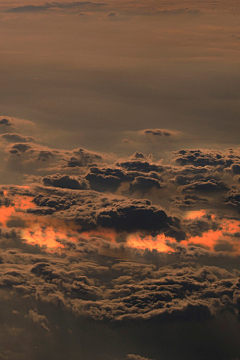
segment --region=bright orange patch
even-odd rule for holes
[[[160,252],[166,252],[173,251],[166,243],[166,239],[171,240],[175,242],[175,239],[166,238],[165,234],[160,234],[155,237],[153,237],[150,235],[143,237],[141,235],[137,234],[132,234],[127,237],[127,246],[131,248],[134,248],[143,250],[148,249],[152,251],[152,250],[156,250]]]

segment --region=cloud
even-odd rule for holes
[[[235,155],[230,152],[222,153],[220,151],[210,150],[209,151],[205,150],[180,150],[174,153],[178,156],[176,156],[175,160],[178,164],[183,165],[191,164],[197,166],[221,166],[228,167],[232,165],[234,161],[239,161],[239,155],[237,154],[234,156]]]
[[[15,133],[7,133],[0,135],[0,141],[1,139],[11,143],[13,143],[20,142],[18,143],[32,142],[36,141],[33,137],[25,136]],[[9,124],[8,126],[10,126]]]
[[[161,173],[164,170],[164,166],[148,162],[144,158],[143,161],[139,160],[131,160],[122,162],[118,162],[116,163],[118,166],[130,171],[137,171],[145,173],[148,173],[152,171],[159,172]]]
[[[39,316],[38,311],[37,309],[33,310],[31,308],[29,311],[29,316],[28,314],[29,319],[30,319],[35,323],[39,323],[40,325],[41,326],[48,331],[50,331],[48,327],[47,326],[48,322],[49,323],[45,315],[40,315]]]
[[[3,125],[7,126],[11,126],[11,123],[9,119],[3,118],[0,120],[0,125],[2,126]]]
[[[85,190],[89,188],[87,181],[79,177],[75,177],[67,175],[53,174],[55,175],[49,175],[43,178],[42,180],[44,185],[46,186],[50,186],[62,188]]]
[[[139,355],[132,354],[128,354],[126,358],[126,360],[151,360],[151,359],[143,357]]]
[[[159,180],[149,177],[139,176],[135,178],[135,180],[130,184],[129,191],[132,192],[139,191],[143,193],[145,193],[151,191],[151,189],[160,189],[161,187],[161,183]]]
[[[20,347],[23,359],[37,345],[37,353],[46,358],[57,360],[59,353],[58,347],[64,342],[66,356],[73,352],[85,360],[97,358],[104,359],[170,359],[177,354],[190,360],[193,354],[187,350],[190,342],[196,352],[199,342],[199,327],[203,326],[200,335],[208,345],[215,341],[211,351],[203,349],[196,359],[210,359],[217,354],[223,354],[226,359],[229,354],[228,344],[232,335],[226,338],[226,327],[238,332],[239,296],[239,256],[226,249],[227,243],[217,241],[215,252],[200,247],[171,241],[173,251],[165,253],[128,247],[130,243],[126,240],[127,232],[121,240],[116,234],[114,239],[111,232],[82,232],[77,228],[56,222],[57,215],[61,219],[74,218],[81,221],[85,217],[103,226],[102,221],[107,222],[106,226],[122,229],[126,232],[134,229],[153,230],[158,226],[158,232],[162,226],[178,225],[177,219],[170,218],[167,214],[145,200],[131,200],[87,190],[75,190],[50,187],[44,188],[27,188],[9,187],[4,194],[13,202],[17,202],[17,193],[21,198],[24,193],[28,200],[35,193],[34,203],[37,208],[48,206],[54,210],[52,215],[38,217],[34,220],[28,212],[30,204],[17,214],[25,220],[24,227],[17,221],[8,225],[14,228],[2,228],[0,242],[1,267],[0,272],[0,305],[2,291],[6,292],[11,310],[5,307],[5,322],[9,329],[22,328],[28,338],[32,332],[32,342],[28,348]],[[184,223],[187,230],[193,236],[200,235],[212,229],[218,229],[218,220],[205,215],[200,218],[191,213]],[[55,222],[53,233],[61,247],[53,249],[38,246],[25,239],[24,230],[29,228],[29,221],[32,221],[31,229],[32,239],[41,231],[47,237],[50,245],[50,233],[46,228]],[[233,338],[233,349],[231,354],[239,356],[238,339]],[[101,341],[94,348],[90,346],[92,339],[101,336]],[[6,341],[2,348],[3,357],[11,350]],[[188,341],[192,331],[198,328],[198,336]],[[168,336],[176,344],[169,353]],[[139,340],[147,327],[148,331],[144,344]],[[218,328],[217,339],[210,336],[214,327]],[[117,344],[120,335],[124,342],[124,346],[118,349]],[[57,173],[50,180],[62,179]],[[36,232],[33,224],[42,224]],[[183,331],[184,335],[178,343],[177,339]],[[225,324],[224,328],[218,325],[220,320]],[[114,346],[109,348],[109,338]],[[17,355],[11,354],[11,358],[17,359]],[[154,338],[153,347],[148,346]],[[79,336],[83,342],[79,345]],[[224,222],[219,220],[222,227]],[[79,212],[79,218],[75,215]]]
[[[16,124],[3,121],[6,132],[0,137],[14,140],[18,136],[28,139],[11,143],[3,142],[3,165],[18,171],[27,173],[28,186],[2,185],[0,191],[0,303],[2,323],[0,327],[1,356],[10,359],[41,358],[52,360],[63,358],[90,360],[98,359],[102,360],[151,359],[170,360],[179,356],[187,360],[221,358],[225,360],[240,354],[239,341],[239,306],[240,248],[239,243],[240,223],[238,211],[239,205],[239,185],[237,167],[239,160],[238,150],[212,151],[190,149],[174,152],[172,161],[156,161],[153,156],[137,151],[132,156],[124,158],[80,148],[69,150],[52,148],[30,142],[28,135],[6,131]],[[16,346],[12,348],[6,338],[8,333]],[[199,339],[207,345],[199,350]],[[100,339],[93,348],[93,339]]]
[[[225,200],[227,205],[228,204],[234,206],[238,208],[240,207],[240,202],[239,187],[237,186],[238,187],[234,187],[229,191],[227,192]]]
[[[140,134],[145,135],[157,136],[162,137],[168,137],[176,135],[178,133],[169,130],[161,129],[145,129],[140,132]]]
[[[228,190],[227,186],[223,181],[219,181],[216,179],[212,179],[204,178],[206,179],[201,179],[197,181],[193,181],[190,183],[182,187],[182,191],[185,192],[190,191],[210,193],[213,193],[217,191],[223,192]]]
[[[34,174],[40,171],[46,174],[49,173],[63,172],[75,170],[81,172],[81,169],[87,167],[97,165],[108,159],[107,153],[106,155],[86,150],[81,148],[68,151],[69,150],[54,149],[44,146],[23,141],[25,142],[21,142],[13,143],[5,148],[5,164],[13,171],[23,172],[31,174]]]
[[[112,17],[110,18],[115,17],[117,16],[117,13],[112,11],[113,12],[108,13],[107,17]]]
[[[95,168],[90,168],[90,171],[86,174],[86,178],[89,182],[91,189],[96,191],[100,191],[113,192],[117,190],[120,185],[122,181],[129,181],[129,177],[121,169],[101,168],[93,167]]]
[[[159,11],[158,13],[160,14],[169,15],[179,15],[183,14],[194,15],[200,15],[201,13],[202,12],[198,9],[190,9],[187,7],[185,8],[175,9]]]
[[[39,6],[33,5],[29,5],[13,8],[9,9],[8,12],[17,13],[28,12],[32,12],[45,11],[51,8],[51,5],[49,4],[44,4],[46,5]]]
[[[117,232],[122,232],[126,231],[131,232],[141,231],[149,233],[154,233],[158,231],[176,232],[176,236],[184,237],[184,233],[181,234],[181,228],[179,220],[168,215],[160,206],[152,205],[150,200],[137,200],[116,196],[115,197],[103,195],[99,193],[87,190],[69,191],[58,190],[57,192],[51,191],[51,196],[43,192],[35,196],[34,201],[37,207],[29,210],[32,214],[41,213],[45,214],[46,212],[54,213],[56,217],[66,220],[70,220],[75,222],[86,230],[97,229],[98,227],[112,229]]]
[[[36,131],[36,125],[32,122],[28,120],[22,119],[6,116],[7,117],[1,116],[0,117],[0,133],[4,134],[8,133],[8,136],[13,133],[16,133],[16,129],[19,134],[15,134],[20,136],[21,132],[28,133],[34,131]],[[24,134],[23,138],[26,135]]]
[[[88,2],[45,3],[34,0],[28,6],[19,0],[7,7],[15,7],[15,12],[2,14],[3,35],[2,40],[3,65],[2,104],[5,113],[31,114],[40,124],[35,128],[26,121],[5,116],[0,118],[1,147],[0,230],[0,358],[8,360],[42,359],[47,360],[154,360],[190,360],[235,359],[240,357],[240,287],[239,150],[220,150],[219,142],[238,141],[237,120],[237,67],[224,65],[234,63],[237,53],[227,35],[237,29],[229,9],[238,7],[221,0],[216,4],[209,2],[166,2],[160,1],[116,2],[101,7]],[[203,12],[208,8],[208,15],[204,15],[204,24],[194,15],[196,8]],[[96,17],[81,19],[77,16],[82,9],[84,13],[95,13]],[[107,14],[116,13],[121,21],[107,21]],[[203,149],[211,143],[217,142],[218,149]],[[119,145],[123,137],[133,143]],[[219,27],[224,13],[224,27]],[[75,13],[71,19],[64,13]]]
[[[95,3],[88,1],[83,1],[81,2],[73,2],[69,3],[67,2],[63,3],[55,2],[50,3],[46,3],[43,5],[27,5],[16,7],[10,8],[12,9],[7,10],[7,12],[12,13],[17,13],[34,12],[38,12],[52,10],[57,9],[61,10],[64,9],[72,9],[84,7],[97,7],[107,5],[103,3]]]

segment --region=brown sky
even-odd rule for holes
[[[240,43],[239,8],[236,1],[221,1],[215,2],[203,1],[152,1],[148,2],[106,1],[106,5],[97,6],[93,4],[81,5],[71,2],[58,3],[53,6],[40,1],[25,2],[19,1],[1,2],[0,22],[1,83],[0,94],[2,115],[14,116],[35,121],[42,129],[42,136],[48,129],[48,143],[58,147],[64,142],[66,148],[72,148],[79,145],[98,150],[110,149],[118,153],[129,153],[136,149],[153,152],[182,147],[189,147],[193,144],[204,147],[226,147],[238,143],[239,121],[239,52]],[[138,132],[146,128],[164,128],[183,134],[173,141],[161,141],[156,145],[139,142]],[[122,142],[126,137],[129,142]]]

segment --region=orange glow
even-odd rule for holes
[[[12,217],[17,216],[21,216],[21,213],[25,213],[27,209],[35,207],[35,205],[32,201],[33,197],[27,197],[16,195],[14,198],[14,204],[10,206],[1,206],[0,209],[0,224],[3,226],[7,226],[7,221]]]
[[[16,206],[16,211],[20,211],[27,210],[27,209],[36,207],[36,205],[32,202],[33,198],[31,197],[27,197],[17,196],[14,198],[15,208]]]
[[[50,251],[53,249],[62,249],[64,246],[59,240],[64,238],[70,240],[75,239],[78,234],[76,231],[76,226],[72,223],[67,224],[61,220],[48,217],[38,216],[28,213],[27,214],[27,209],[36,207],[36,205],[32,202],[33,198],[28,196],[15,195],[13,204],[10,206],[4,206],[0,207],[0,225],[3,227],[8,228],[8,221],[18,219],[22,220],[25,228],[20,231],[22,239],[32,245],[38,245]],[[8,196],[8,191],[4,190],[4,195]]]
[[[202,246],[211,250],[211,251],[215,251],[215,246],[221,242],[226,242],[232,247],[232,251],[237,252],[235,253],[240,253],[240,243],[239,239],[234,236],[234,234],[240,232],[240,221],[228,219],[218,219],[221,220],[221,226],[216,230],[211,230],[207,231],[200,236],[188,236],[187,240],[182,241],[181,243],[187,246],[190,244],[194,244]],[[212,219],[216,219],[216,216],[212,215]]]
[[[31,230],[27,229],[28,230],[22,230],[22,239],[26,240],[29,244],[34,245],[38,245],[41,247],[45,247],[51,249],[65,248],[64,247],[64,245],[57,241],[59,234],[60,233],[56,231],[50,226],[45,229],[44,229],[39,225],[35,225]]]
[[[0,225],[6,227],[6,224],[9,219],[11,216],[16,214],[15,208],[13,206],[9,207],[3,206],[1,207],[0,208]]]
[[[192,220],[194,219],[204,217],[202,216],[206,215],[206,210],[205,210],[201,209],[203,210],[191,211],[187,212],[186,216],[185,214],[185,219],[188,220]]]
[[[29,219],[28,228],[21,230],[21,237],[31,245],[38,245],[46,250],[50,251],[54,249],[61,249],[65,248],[66,242],[76,242],[79,235],[76,229],[76,226],[71,222],[66,223],[58,219],[51,218],[47,217],[35,216],[31,216]]]
[[[173,251],[166,243],[166,239],[167,239],[164,234],[160,234],[155,237],[153,237],[150,235],[143,237],[138,234],[133,234],[128,236],[127,241],[127,246],[134,248],[143,250],[147,249],[152,250],[156,250],[160,252],[168,252]],[[175,242],[175,239],[171,239],[171,240]],[[168,240],[170,240],[169,237]]]

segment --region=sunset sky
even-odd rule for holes
[[[45,2],[41,0],[0,0],[0,154],[1,158],[0,181],[0,360],[236,360],[240,359],[240,128],[240,4],[234,0],[164,0],[122,0]]]

